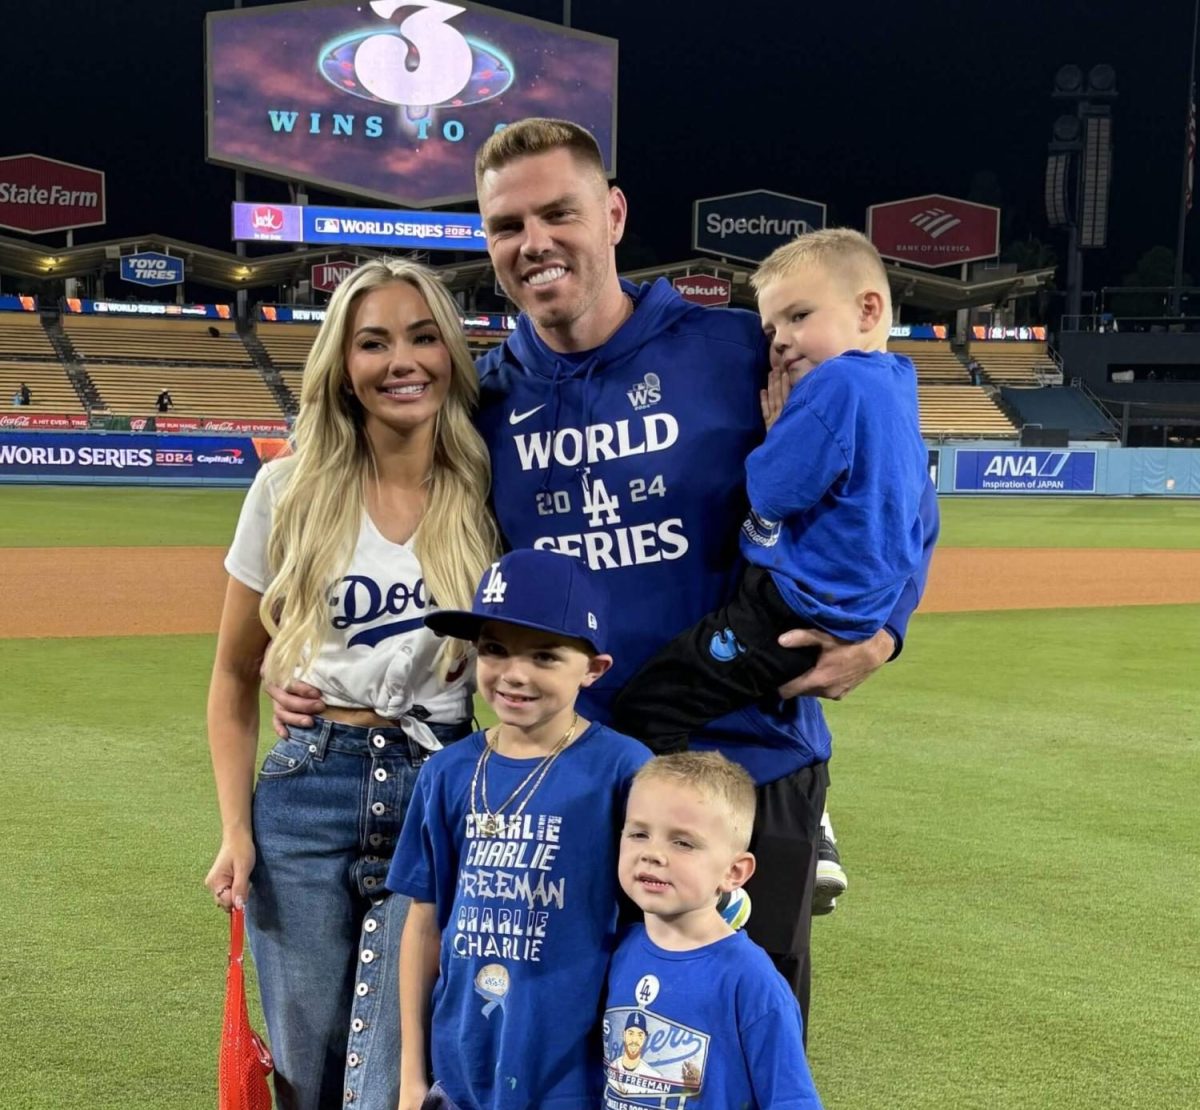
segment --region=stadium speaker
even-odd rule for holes
[[[1079,210],[1080,246],[1087,248],[1101,248],[1106,245],[1108,208],[1112,148],[1111,121],[1107,108],[1092,108],[1086,118]]]
[[[1068,429],[1062,428],[1049,428],[1037,426],[1026,426],[1021,429],[1020,443],[1021,447],[1067,447],[1069,438]]]
[[[1068,153],[1051,153],[1047,161],[1045,180],[1045,207],[1048,224],[1053,227],[1061,227],[1070,223],[1068,203],[1068,176],[1070,157]]]

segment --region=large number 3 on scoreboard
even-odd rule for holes
[[[399,25],[400,36],[379,34],[367,38],[358,46],[354,61],[356,73],[363,86],[375,96],[398,105],[427,106],[442,103],[457,95],[470,81],[473,69],[472,50],[464,36],[446,22],[466,9],[437,0],[372,0],[370,7],[380,18],[389,19],[398,9],[418,6],[422,9],[404,18]]]

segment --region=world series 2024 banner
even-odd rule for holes
[[[208,102],[208,158],[215,162],[415,207],[474,200],[473,160],[476,149],[497,129],[527,116],[565,118],[586,128],[597,138],[609,175],[615,173],[617,41],[471,3],[447,3],[442,0],[315,0],[301,3],[213,12],[207,16]]]
[[[151,437],[133,434],[44,434],[0,432],[0,478],[17,477],[28,479],[123,479],[135,482],[150,480],[217,479],[249,484],[263,462],[268,461],[283,442],[234,437],[170,436]]]

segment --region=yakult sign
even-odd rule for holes
[[[686,301],[706,306],[719,306],[728,305],[731,300],[731,282],[725,278],[702,274],[696,275],[679,276],[672,279],[672,285]]]
[[[104,224],[105,220],[105,174],[101,171],[31,154],[22,154],[0,158],[0,227],[32,234],[38,234]]]

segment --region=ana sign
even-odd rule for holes
[[[731,282],[725,278],[703,274],[674,277],[671,283],[683,298],[694,303],[707,306],[717,306],[728,305],[731,300]]]
[[[1096,451],[996,450],[959,450],[955,455],[954,488],[956,492],[1012,493],[1092,493],[1096,487]]]
[[[0,227],[33,234],[38,234],[104,224],[105,220],[105,174],[101,171],[31,154],[23,154],[0,158]]]
[[[184,263],[182,259],[158,252],[143,252],[122,256],[120,260],[120,273],[122,280],[144,286],[156,286],[182,284],[184,280]]]
[[[617,40],[467,2],[436,0],[314,0],[209,13],[207,20],[207,155],[214,162],[413,207],[430,207],[474,199],[473,159],[477,148],[494,132],[523,117],[552,115],[581,124],[597,138],[608,174],[615,174]]]
[[[927,195],[871,206],[867,213],[867,234],[883,258],[928,268],[934,268],[992,258],[999,254],[1000,209],[938,194]]]
[[[776,248],[803,233],[825,226],[826,206],[821,203],[764,190],[753,191],[696,200],[693,207],[693,248],[708,253],[749,262],[761,262]]]

